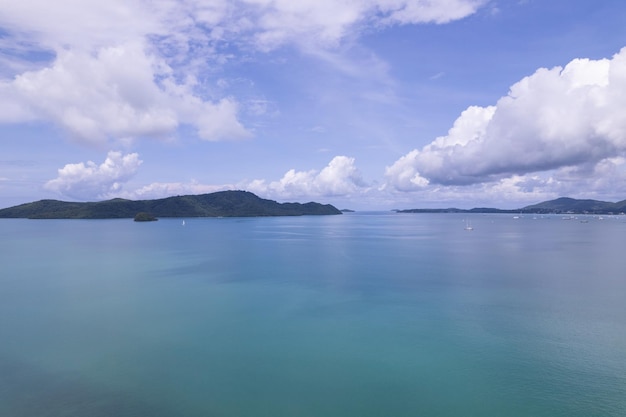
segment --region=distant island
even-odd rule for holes
[[[250,217],[273,216],[330,215],[342,214],[340,210],[329,204],[322,204],[314,202],[304,203],[281,203],[271,200],[263,199],[250,192],[244,191],[223,191],[207,194],[178,196],[152,200],[130,200],[118,198],[99,202],[69,202],[54,200],[42,200],[3,209],[0,209],[0,218],[59,219],[105,219],[126,218],[135,219],[139,214],[139,221],[148,221],[161,217]]]
[[[575,199],[566,197],[562,197],[557,199],[543,202],[517,209],[478,208],[466,209],[451,208],[439,209],[419,209],[393,210],[399,213],[504,213],[548,214],[621,214],[626,212],[626,200],[614,203],[588,199]]]
[[[140,212],[135,215],[134,220],[136,222],[148,222],[157,221],[158,219],[150,213],[142,212]]]

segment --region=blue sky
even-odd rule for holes
[[[0,1],[0,208],[46,198],[76,201],[93,201],[117,197],[143,199],[241,188],[278,201],[317,201],[355,209],[489,206],[515,208],[562,196],[618,201],[626,198],[626,50],[626,7],[622,0],[509,0],[303,0],[159,1],[23,0],[19,2]]]

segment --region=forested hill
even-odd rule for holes
[[[145,212],[157,217],[242,217],[275,216],[324,215],[341,214],[339,210],[332,205],[310,202],[305,204],[295,203],[279,203],[272,200],[262,199],[252,193],[244,191],[223,191],[208,194],[179,196],[153,200],[137,200],[115,199],[98,202],[67,202],[55,200],[44,200],[20,205],[0,210],[0,218],[62,219],[92,219],[133,218],[140,212]]]
[[[588,199],[577,199],[562,197],[557,199],[543,202],[517,209],[475,208],[467,210],[454,208],[436,209],[421,209],[395,210],[401,213],[518,213],[551,214],[567,213],[588,214],[618,214],[626,212],[626,200],[620,201],[615,203]]]
[[[577,199],[562,197],[557,199],[548,201],[526,207],[522,210],[527,211],[541,213],[545,212],[548,213],[552,212],[561,213],[569,212],[576,213],[591,213],[596,214],[619,213],[626,212],[626,200],[615,202],[609,202],[587,199]]]

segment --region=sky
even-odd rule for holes
[[[0,208],[48,198],[69,201],[98,201],[112,198],[145,199],[237,189],[278,201],[331,203],[341,209],[378,210],[438,207],[485,207],[518,208],[563,196],[611,201],[626,200],[626,4],[621,0],[109,0],[0,0]]]

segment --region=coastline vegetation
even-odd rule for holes
[[[394,210],[399,213],[462,213],[466,214],[477,213],[486,213],[490,214],[497,213],[536,214],[621,214],[626,212],[626,200],[614,203],[587,199],[582,200],[564,197],[516,209],[480,208],[465,209],[451,208],[417,209]]]
[[[271,216],[333,215],[342,213],[338,209],[329,204],[322,204],[314,202],[304,203],[281,203],[271,200],[263,199],[250,192],[242,191],[224,191],[209,194],[178,196],[152,200],[128,200],[119,198],[98,202],[67,202],[55,200],[44,200],[20,205],[0,210],[0,218],[61,219],[100,219],[133,218],[139,213],[149,213],[155,217],[248,217]]]
[[[157,221],[158,219],[151,214],[146,212],[140,212],[135,215],[134,220],[136,222],[146,222]]]

